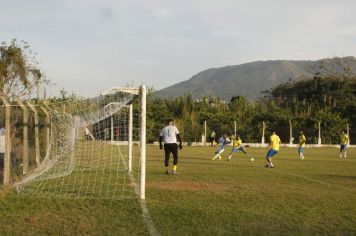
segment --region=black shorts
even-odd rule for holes
[[[174,161],[173,162],[174,165],[177,165],[178,161],[178,144],[176,143],[167,143],[169,144],[164,144],[165,158],[165,166],[168,166],[169,164],[169,160],[171,152],[172,153]]]

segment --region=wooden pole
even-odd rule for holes
[[[47,109],[44,106],[40,106],[41,110],[45,113],[46,117],[46,155],[48,151],[49,150],[50,138],[50,115]]]
[[[23,110],[23,174],[27,174],[28,173],[29,165],[29,152],[28,147],[29,149],[28,142],[28,123],[29,115],[27,107],[24,104],[18,97],[15,97],[15,100]]]
[[[35,120],[35,152],[36,164],[39,165],[40,163],[40,152],[39,135],[39,126],[38,128],[39,122],[39,118],[38,113],[36,109],[33,104],[31,104],[28,100],[27,103],[31,110],[33,111]]]
[[[0,96],[1,99],[5,107],[5,150],[4,163],[3,184],[5,185],[9,185],[10,183],[10,167],[11,147],[11,113],[10,105],[6,98],[2,96]]]

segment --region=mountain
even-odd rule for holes
[[[298,61],[282,60],[260,61],[252,62],[244,64],[232,66],[227,66],[219,68],[213,68],[202,71],[187,80],[165,88],[154,93],[154,97],[164,98],[180,96],[189,93],[195,98],[200,98],[206,96],[217,96],[229,101],[231,97],[239,95],[245,96],[248,100],[256,100],[261,96],[261,92],[268,90],[280,84],[291,80],[295,80],[304,77],[310,77],[318,71],[322,71],[322,74],[341,73],[344,67],[351,67],[352,72],[356,75],[356,58],[352,57],[325,59],[314,61]]]

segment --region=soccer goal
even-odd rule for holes
[[[146,140],[146,87],[143,85],[139,87],[116,87],[108,90],[99,96],[88,99],[74,99],[67,101],[56,101],[50,102],[46,105],[50,118],[50,138],[45,157],[40,162],[37,167],[24,176],[21,181],[15,183],[15,188],[19,194],[43,197],[50,197],[55,196],[73,198],[93,198],[116,199],[139,197],[145,199]]]

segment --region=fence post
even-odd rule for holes
[[[39,165],[40,163],[40,152],[39,135],[39,126],[38,128],[39,123],[39,119],[38,112],[34,106],[31,102],[27,101],[27,103],[31,110],[33,111],[35,120],[35,150],[36,164]]]
[[[29,115],[27,107],[24,104],[18,97],[15,97],[15,100],[23,110],[23,174],[27,174],[28,173],[29,165],[29,152],[28,147],[29,149],[28,142],[28,121]]]
[[[45,106],[40,106],[41,110],[45,113],[46,117],[46,155],[49,150],[50,140],[50,128],[51,124],[50,119],[50,115],[48,111]]]
[[[321,123],[322,122],[318,121],[318,146],[321,146]]]
[[[263,120],[262,125],[262,136],[261,143],[264,144],[265,144],[265,131],[266,125],[265,127],[265,123]]]
[[[206,146],[207,134],[207,122],[205,119],[204,124],[204,135],[203,146]]]
[[[290,143],[288,144],[292,145],[294,140],[293,135],[292,123],[290,119],[289,121],[289,125],[290,133],[289,131],[290,135]]]
[[[3,183],[5,185],[9,185],[10,183],[10,167],[11,147],[11,113],[10,105],[6,98],[2,96],[0,96],[1,101],[2,99],[3,104],[5,107],[5,147],[4,164]]]

